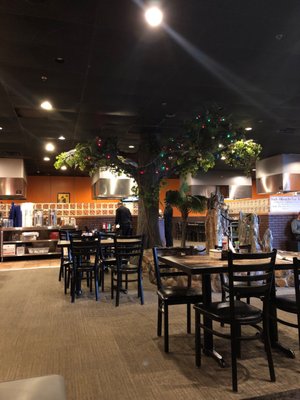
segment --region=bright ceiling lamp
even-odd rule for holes
[[[148,24],[153,27],[156,27],[160,25],[163,19],[163,14],[161,10],[157,7],[155,6],[151,6],[153,7],[148,8],[145,13],[145,18]]]
[[[250,127],[246,127],[245,130],[247,131],[251,131],[252,129],[252,127],[248,126]]]
[[[67,166],[66,165],[62,165],[61,168],[61,170],[67,170]]]
[[[53,109],[53,108],[52,104],[48,101],[43,101],[40,106],[42,108],[45,110],[49,110],[48,111]]]
[[[46,161],[50,161],[50,158],[48,157],[44,157],[43,160]]]
[[[55,150],[55,146],[51,143],[47,143],[45,146],[46,151],[47,151],[51,152]]]

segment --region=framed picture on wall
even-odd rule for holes
[[[70,203],[70,193],[58,193],[57,196],[57,203]]]

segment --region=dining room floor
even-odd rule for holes
[[[299,388],[300,357],[296,330],[280,326],[280,338],[296,351],[296,359],[290,359],[275,350],[273,354],[277,378],[275,384],[269,381],[267,364],[261,344],[256,342],[243,345],[242,358],[238,364],[239,378],[239,394],[231,392],[230,367],[221,368],[210,358],[204,356],[202,369],[195,368],[194,359],[194,335],[185,334],[185,306],[170,307],[170,354],[165,354],[163,350],[163,338],[156,337],[156,318],[157,304],[156,287],[149,282],[148,276],[144,273],[145,305],[141,306],[136,296],[136,288],[131,289],[128,295],[122,295],[120,307],[115,307],[110,297],[108,273],[106,277],[106,288],[98,303],[86,289],[83,296],[71,304],[69,296],[63,294],[63,283],[58,281],[59,259],[16,261],[0,263],[0,310],[1,314],[0,339],[0,381],[20,379],[51,374],[59,374],[64,376],[69,400],[156,399],[189,399],[193,400],[234,399],[241,399]],[[215,342],[218,349],[222,351],[226,360],[230,360],[229,342],[219,339]],[[220,293],[214,293],[215,300],[220,297]]]

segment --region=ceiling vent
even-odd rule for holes
[[[187,181],[192,195],[201,195],[210,198],[211,193],[215,193],[218,191],[226,198],[233,199],[250,198],[252,195],[252,182],[251,177],[247,177],[241,173],[235,171],[223,170],[211,170],[206,172],[199,172],[196,176],[187,175]]]
[[[22,159],[0,158],[0,199],[26,199],[27,189],[27,182],[24,164],[24,160]]]
[[[257,161],[256,166],[256,183],[257,193],[266,193],[291,192],[300,191],[300,154],[282,154]]]
[[[125,175],[118,175],[108,170],[100,169],[92,176],[92,196],[94,199],[101,198],[109,198],[113,199],[115,198],[119,199],[126,198],[133,195],[132,189],[134,185],[134,180]]]

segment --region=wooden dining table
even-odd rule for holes
[[[203,302],[207,304],[211,303],[212,299],[211,274],[218,274],[228,272],[228,264],[227,260],[223,260],[205,254],[203,255],[185,255],[159,256],[158,259],[163,263],[180,270],[188,274],[188,276],[197,275],[202,275],[202,284]],[[270,312],[272,316],[269,320],[270,324],[270,337],[273,349],[274,347],[282,351],[288,356],[295,359],[295,353],[290,349],[282,345],[278,340],[278,334],[276,318],[276,307],[271,307]],[[221,354],[216,351],[213,344],[213,336],[210,332],[206,331],[204,333],[204,345],[203,352],[207,355],[211,355],[223,368],[225,365],[225,361]],[[275,266],[275,270],[288,270],[292,269],[293,260],[293,256],[299,256],[299,253],[285,252],[279,252],[277,254]],[[204,317],[204,322],[208,328],[212,328],[212,321]]]

